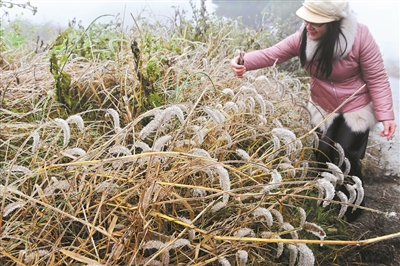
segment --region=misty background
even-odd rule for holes
[[[34,15],[28,10],[15,7],[11,9],[1,7],[0,16],[3,26],[15,20],[26,20],[33,24],[48,26],[61,29],[67,27],[70,22],[75,19],[78,24],[86,27],[99,16],[110,15],[100,18],[98,22],[109,22],[118,17],[125,25],[130,26],[134,25],[134,18],[145,18],[149,20],[165,21],[170,20],[176,15],[177,10],[184,11],[183,15],[188,19],[192,18],[193,5],[199,10],[201,6],[201,1],[190,0],[172,1],[157,1],[153,0],[143,1],[118,1],[86,0],[82,1],[66,0],[61,1],[37,0],[30,0],[31,5],[38,8],[38,12]],[[393,94],[397,125],[400,125],[399,119],[400,113],[400,87],[399,83],[400,69],[399,41],[400,37],[400,4],[399,0],[381,1],[370,1],[350,1],[351,8],[357,14],[359,22],[366,24],[369,28],[381,49],[385,64],[389,77]],[[235,19],[239,17],[248,27],[257,27],[261,20],[263,11],[276,17],[280,17],[284,20],[289,18],[301,4],[303,0],[279,1],[264,1],[206,0],[205,6],[208,13]],[[382,128],[378,126],[371,134],[372,139],[384,143],[383,150],[391,151],[384,154],[389,161],[394,172],[400,173],[400,129],[398,128],[394,138],[388,142],[380,137],[379,133]],[[23,3],[27,1],[14,1]],[[47,34],[42,31],[42,35]]]

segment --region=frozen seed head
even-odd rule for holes
[[[325,200],[331,200],[334,198],[335,194],[335,189],[331,182],[323,178],[317,180],[317,187],[323,188],[325,193]],[[322,206],[325,207],[329,205],[331,203],[328,201],[324,201]]]
[[[231,266],[230,262],[224,257],[219,258],[218,260],[222,266]]]
[[[64,150],[64,153],[69,155],[72,156],[82,156],[86,154],[86,151],[81,148],[70,148],[72,149],[68,149]]]
[[[289,250],[289,266],[294,266],[298,255],[298,250],[297,246],[292,244],[288,244],[287,247]]]
[[[260,216],[265,218],[267,224],[270,228],[273,224],[273,218],[271,213],[268,209],[260,207],[259,207],[254,210],[253,215],[256,217],[260,217]]]
[[[172,244],[168,246],[168,250],[173,249],[174,249],[185,246],[190,246],[190,241],[186,239],[178,238],[180,239],[176,239]]]
[[[62,128],[64,140],[63,138],[63,146],[67,146],[69,144],[70,138],[70,128],[68,124],[65,120],[60,118],[55,118],[54,121],[58,126]]]
[[[248,236],[253,237],[255,236],[255,234],[253,230],[249,228],[242,228],[240,229],[234,233],[234,236],[237,237],[244,237]]]
[[[271,209],[270,212],[274,215],[276,219],[279,224],[282,224],[284,220],[283,221],[283,217],[282,215],[279,211],[275,209]]]
[[[144,250],[149,249],[155,249],[159,250],[163,248],[165,245],[165,243],[157,240],[151,240],[147,242],[146,242],[144,246],[143,247]]]
[[[143,152],[149,151],[152,149],[149,146],[149,145],[142,141],[139,140],[134,143],[134,147],[136,147],[142,149]]]
[[[306,212],[302,207],[298,207],[300,218],[300,226],[303,226],[306,221],[307,216]]]
[[[248,161],[250,160],[250,156],[246,151],[241,149],[237,149],[236,151],[237,155],[243,159],[243,160]]]
[[[111,108],[110,108],[106,110],[106,114],[111,116],[113,120],[114,125],[114,129],[120,129],[120,120],[119,115],[117,111]]]
[[[73,115],[69,117],[68,117],[66,121],[69,123],[74,123],[76,124],[78,128],[81,132],[84,131],[84,122],[81,116],[79,115]]]
[[[344,203],[348,203],[348,199],[346,195],[342,191],[338,191],[337,190],[336,195],[339,197],[340,201]],[[348,208],[348,205],[346,204],[341,204],[341,208],[339,212],[338,218],[341,219],[344,215],[346,212]]]
[[[275,169],[274,169],[271,174],[272,179],[271,182],[267,185],[263,187],[263,193],[268,194],[271,190],[276,189],[280,187],[282,181],[282,177],[279,172]]]
[[[343,184],[344,180],[344,175],[341,169],[336,165],[332,163],[328,162],[327,163],[328,169],[331,170],[333,174],[336,178],[336,182],[341,185]]]
[[[22,207],[26,204],[26,202],[18,201],[17,202],[11,203],[4,207],[3,216],[3,217],[7,217],[10,213],[17,209],[21,208]]]
[[[160,112],[155,113],[155,115],[154,119],[147,124],[139,133],[138,138],[142,139],[146,138],[149,134],[159,127],[164,123],[168,121],[174,116],[175,116],[179,119],[180,123],[184,123],[184,118],[183,111],[177,106],[171,106],[167,108]]]
[[[230,88],[226,88],[221,92],[224,94],[229,96],[233,98],[234,96],[234,91]]]
[[[204,108],[203,106],[203,111],[209,115],[216,124],[222,124],[224,122],[225,118],[225,117],[219,110],[213,109],[207,106],[205,106]]]
[[[298,245],[298,249],[300,254],[299,259],[298,265],[311,266],[315,264],[315,259],[314,255],[312,251],[306,244],[301,243],[299,244]]]
[[[339,160],[338,165],[339,167],[343,164],[345,156],[345,153],[342,147],[339,143],[335,143],[334,145],[336,148],[338,152],[339,156]]]
[[[354,203],[357,197],[357,193],[355,189],[352,185],[346,184],[345,183],[345,187],[349,193],[349,195],[348,202],[352,204]]]
[[[330,182],[334,187],[336,186],[337,178],[337,177],[330,173],[326,172],[322,172],[321,175],[323,178],[324,179]]]
[[[27,168],[23,166],[17,165],[13,165],[11,169],[9,170],[12,172],[20,172],[28,175],[32,174],[31,170],[30,170]]]
[[[345,156],[344,162],[346,167],[343,173],[344,175],[348,175],[348,172],[349,174],[351,168],[351,164],[348,158],[346,157]]]
[[[159,138],[154,142],[153,146],[153,150],[156,151],[161,151],[164,146],[172,137],[171,135],[166,135],[164,136],[163,136]]]
[[[40,258],[44,256],[48,255],[51,253],[47,250],[38,250],[26,255],[24,261],[24,262],[28,264],[29,263],[33,262],[37,257]]]
[[[303,225],[303,229],[311,233],[320,238],[320,240],[324,240],[324,239],[326,236],[326,234],[322,227],[314,223],[306,222]]]
[[[37,151],[40,145],[40,136],[38,132],[36,131],[35,131],[31,133],[31,137],[33,138],[32,151],[34,154]]]
[[[239,266],[245,266],[247,264],[248,258],[248,252],[244,250],[238,250],[236,254],[237,261]]]
[[[294,227],[289,223],[283,223],[281,226],[280,230],[283,231],[289,231],[290,235],[291,235],[292,239],[298,239],[298,234]]]

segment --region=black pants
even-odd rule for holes
[[[340,157],[334,145],[336,143],[340,144],[345,152],[345,156],[348,158],[351,164],[351,169],[348,175],[354,175],[362,179],[362,165],[360,160],[364,157],[368,141],[369,131],[361,132],[353,132],[346,123],[343,115],[336,117],[324,136],[322,132],[317,130],[317,133],[320,139],[318,149],[315,153],[317,162],[321,164],[321,167],[326,167],[326,162],[337,164]],[[345,166],[342,166],[342,171],[343,169]]]

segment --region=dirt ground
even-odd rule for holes
[[[365,160],[364,165],[364,176],[363,181],[365,193],[365,207],[389,213],[394,212],[398,215],[392,218],[381,213],[377,213],[364,210],[361,214],[351,225],[354,231],[354,239],[368,239],[400,232],[400,179],[399,175],[388,174],[388,171],[380,166]],[[342,255],[347,265],[391,266],[400,266],[400,237],[398,237],[369,245],[356,246]],[[376,156],[379,156],[379,152],[377,152]]]

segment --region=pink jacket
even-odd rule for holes
[[[356,19],[343,22],[350,25],[348,30],[342,26],[349,47],[344,55],[338,58],[333,64],[333,69],[329,79],[325,79],[316,77],[311,77],[311,100],[328,113],[334,110],[365,83],[367,85],[346,104],[341,108],[340,113],[353,112],[359,110],[368,105],[372,102],[373,113],[378,121],[390,120],[394,119],[394,115],[391,90],[387,74],[385,70],[380,50],[369,30],[367,26],[357,23]],[[299,31],[273,46],[265,49],[246,53],[244,57],[245,66],[247,70],[252,70],[271,66],[276,62],[281,63],[288,60],[293,57],[300,55],[301,32]]]

